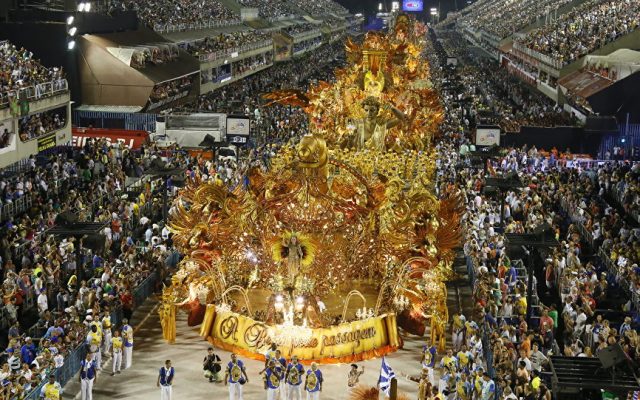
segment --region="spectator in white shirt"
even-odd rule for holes
[[[37,301],[38,310],[40,314],[44,314],[48,309],[48,300],[47,298],[46,289],[43,289],[38,296]]]

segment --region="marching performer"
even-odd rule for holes
[[[233,352],[231,355],[231,360],[228,364],[225,373],[225,385],[229,384],[229,400],[243,400],[242,385],[249,382],[243,362],[237,359],[237,355]]]
[[[55,374],[50,374],[49,377],[49,381],[42,388],[40,395],[44,400],[61,400],[61,396],[62,390],[61,386],[55,379]]]
[[[87,352],[86,358],[81,363],[81,367],[79,376],[81,385],[81,400],[92,400],[92,391],[93,385],[97,379],[96,374],[96,367],[91,353]]]
[[[165,366],[160,368],[158,377],[157,382],[157,387],[160,387],[161,393],[160,400],[171,400],[172,396],[172,385],[175,375],[175,371],[171,364],[170,360],[165,360]]]
[[[276,369],[280,372],[284,380],[284,376],[287,366],[287,362],[285,358],[281,356],[281,352],[278,348],[275,352],[275,357],[274,359],[276,363],[275,364]],[[286,387],[286,381],[285,385],[281,385],[278,389],[278,394],[277,398],[281,400],[285,400],[287,397],[288,391]]]
[[[122,335],[124,342],[123,356],[124,362],[124,369],[127,369],[131,367],[132,363],[133,339],[133,329],[128,323],[128,319],[124,318],[123,321],[122,331]]]
[[[458,352],[461,346],[464,342],[465,325],[466,319],[464,315],[460,314],[454,314],[453,318],[452,327],[452,342],[454,352]]]
[[[280,385],[282,380],[284,376],[282,369],[277,366],[277,361],[273,360],[269,360],[268,366],[264,373],[266,382],[267,400],[277,400],[280,389]]]
[[[429,382],[433,385],[435,384],[434,373],[434,368],[435,366],[437,349],[435,345],[428,347],[425,345],[423,348],[423,354],[421,363],[423,370],[426,369],[427,371]]]
[[[320,393],[322,390],[323,377],[321,372],[318,368],[317,363],[313,362],[311,365],[311,369],[307,371],[305,382],[305,389],[307,393],[307,400],[320,400]]]
[[[96,368],[99,370],[101,369],[101,354],[102,336],[99,331],[98,326],[93,323],[90,327],[90,332],[88,333],[86,341],[89,347],[89,353],[93,354]]]
[[[112,332],[111,330],[112,326],[111,321],[111,317],[108,308],[106,308],[103,315],[101,321],[103,336],[103,346],[102,353],[107,355],[110,351],[111,347]]]
[[[418,400],[428,400],[431,398],[432,390],[431,377],[429,376],[430,372],[429,372],[428,368],[423,368],[420,377],[413,377],[407,376],[408,379],[417,383],[418,383]]]
[[[111,377],[118,373],[118,375],[121,371],[122,358],[123,350],[123,341],[120,335],[120,331],[115,329],[114,333],[114,337],[110,339],[112,340],[110,344],[113,352],[112,354],[112,358],[113,364]]]
[[[286,380],[288,392],[288,400],[302,400],[302,377],[304,374],[304,368],[298,361],[298,357],[294,355],[290,363],[288,364],[286,372]]]
[[[348,375],[348,385],[349,387],[353,387],[357,385],[359,381],[359,377],[363,374],[364,374],[364,366],[362,366],[362,370],[359,370],[357,364],[351,364],[351,368]]]

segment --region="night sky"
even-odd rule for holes
[[[362,13],[366,15],[374,15],[377,11],[379,2],[386,3],[388,9],[390,9],[392,0],[335,0],[339,3],[346,7],[353,13]],[[430,7],[440,7],[441,11],[441,18],[443,18],[449,10],[456,10],[456,4],[459,10],[464,5],[466,5],[466,0],[424,0],[424,11],[421,16],[425,18],[428,17]],[[401,3],[403,0],[397,0]]]

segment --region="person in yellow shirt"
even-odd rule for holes
[[[432,389],[432,394],[430,398],[428,399],[433,400],[445,400],[445,398],[443,394],[439,392],[439,390],[437,386],[433,386]]]
[[[110,350],[112,336],[111,325],[111,317],[107,307],[103,313],[103,316],[101,320],[101,330],[103,337],[103,347],[102,351],[104,354],[108,354]]]
[[[474,372],[472,376],[474,387],[474,398],[480,398],[484,384],[483,377],[483,370],[482,368],[478,368],[478,370]]]
[[[462,371],[468,372],[470,368],[470,366],[473,360],[472,354],[468,351],[467,346],[463,344],[460,350],[456,355],[458,362],[459,369],[464,370]]]
[[[454,352],[459,350],[464,341],[464,334],[466,318],[461,314],[454,314],[453,318],[452,327],[452,343]]]
[[[49,377],[49,381],[42,387],[40,395],[45,400],[61,400],[62,389],[60,384],[55,380],[55,374],[51,374]]]
[[[466,372],[462,372],[457,378],[456,385],[456,390],[457,396],[459,400],[469,400],[471,397],[471,389],[472,385]]]
[[[446,354],[445,357],[442,358],[440,366],[443,368],[448,367],[450,371],[456,371],[457,369],[458,360],[453,356],[453,351],[449,349]]]
[[[90,331],[88,335],[86,341],[89,346],[90,351],[94,356],[93,360],[97,369],[100,370],[101,368],[101,348],[102,336],[98,329],[97,325],[92,323],[90,326]]]
[[[539,393],[540,389],[541,381],[541,379],[539,375],[539,372],[535,370],[532,371],[533,377],[533,378],[530,383],[532,393]]]
[[[121,373],[121,369],[123,349],[123,341],[120,335],[121,335],[119,330],[115,330],[111,339],[112,355],[113,366],[112,367],[112,377],[117,373]]]

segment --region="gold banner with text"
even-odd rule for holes
[[[205,317],[206,323],[201,328],[210,327],[208,339],[217,346],[240,354],[247,357],[262,359],[272,343],[276,343],[285,359],[295,355],[302,361],[319,361],[324,363],[353,362],[378,357],[396,350],[400,346],[395,314],[387,314],[363,320],[350,322],[325,328],[311,328],[276,326],[270,326],[243,315],[226,311],[216,312],[214,307],[208,307]]]

